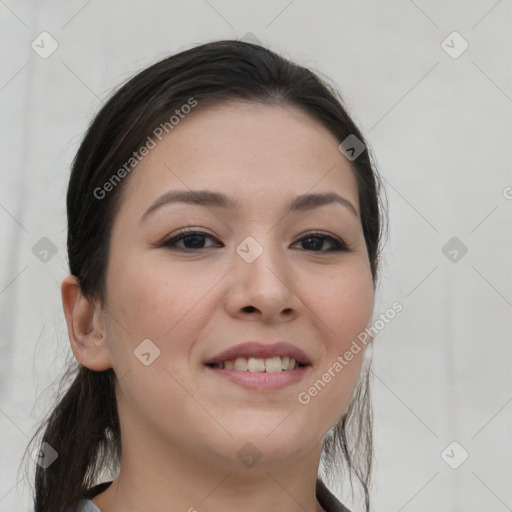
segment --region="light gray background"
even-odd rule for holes
[[[0,0],[1,67],[0,82],[1,133],[0,202],[0,512],[29,509],[29,488],[17,467],[33,426],[51,403],[52,382],[62,373],[69,347],[60,300],[59,283],[66,274],[65,227],[65,193],[70,163],[90,119],[112,89],[141,68],[169,54],[215,39],[241,38],[249,31],[270,47],[330,77],[340,89],[350,109],[372,146],[385,181],[390,207],[390,237],[387,245],[376,316],[398,299],[405,309],[377,336],[373,355],[376,453],[373,498],[375,511],[512,511],[512,389],[511,385],[512,219],[511,130],[511,0],[440,1],[238,1],[220,0],[107,2],[103,0],[58,2]],[[45,30],[58,42],[58,50],[45,60],[30,47]],[[45,263],[31,249],[44,236],[56,245],[57,253]],[[453,263],[441,249],[454,236],[469,249]],[[465,449],[470,457],[455,470],[440,455],[453,440],[460,444],[444,458],[455,464]],[[444,50],[459,53],[464,42],[449,34],[457,30],[470,47],[455,59]],[[352,504],[354,512],[363,508]]]

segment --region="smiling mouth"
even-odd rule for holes
[[[221,363],[216,363],[206,364],[210,368],[254,372],[276,373],[284,371],[292,371],[302,367],[310,366],[309,364],[301,363],[292,358],[285,356],[284,357],[277,356],[269,358],[239,357],[233,360],[225,361]]]

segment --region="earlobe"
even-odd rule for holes
[[[64,313],[66,320],[69,338],[74,357],[84,366],[95,371],[102,371],[112,368],[109,351],[106,342],[106,332],[103,315],[99,303],[87,298],[82,294],[78,280],[75,276],[69,275],[61,282],[61,294]]]

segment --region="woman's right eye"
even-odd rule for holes
[[[213,246],[205,247],[204,245],[205,239],[216,240],[212,235],[199,231],[192,230],[188,230],[182,232],[175,236],[164,241],[161,245],[163,247],[184,251],[193,251],[208,248]],[[183,242],[184,247],[178,245],[179,242]]]

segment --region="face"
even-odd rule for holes
[[[128,178],[113,226],[107,276],[105,315],[108,351],[118,382],[117,390],[122,430],[161,446],[229,468],[240,464],[239,451],[249,442],[257,448],[261,464],[278,460],[291,460],[315,448],[344,411],[354,391],[361,368],[363,349],[340,367],[335,365],[370,321],[373,308],[373,284],[359,213],[358,191],[353,169],[338,149],[337,140],[317,122],[294,107],[263,106],[243,101],[199,110],[188,116],[146,156]],[[258,342],[265,347],[281,341],[305,352],[307,365],[296,370],[257,372],[212,367],[205,364],[222,352],[245,342]],[[225,197],[199,196],[194,202],[161,200],[166,193],[208,191]],[[343,199],[330,201],[299,197],[310,194],[337,194]]]

